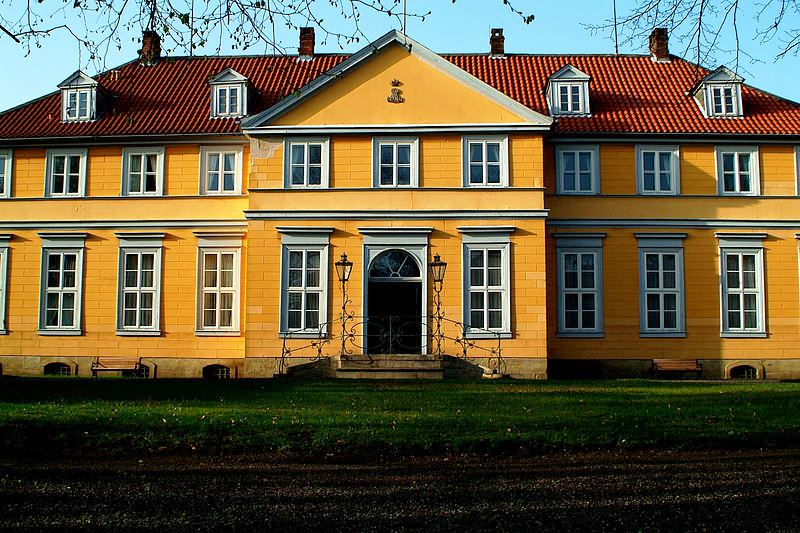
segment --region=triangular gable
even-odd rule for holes
[[[97,81],[86,74],[82,71],[78,70],[71,75],[57,86],[60,89],[75,87],[89,87],[98,85]]]
[[[456,66],[400,32],[393,30],[354,54],[336,67],[321,75],[297,91],[294,96],[289,96],[270,108],[248,119],[242,121],[242,127],[246,132],[274,126],[279,119],[306,103],[372,60],[394,49],[402,49],[405,58],[410,56],[448,83],[470,93],[474,99],[481,99],[490,103],[507,115],[515,117],[513,121],[528,127],[549,128],[552,123],[551,118],[536,112],[523,105]],[[444,96],[435,107],[447,107],[440,104],[453,105],[457,99],[454,95]],[[408,80],[392,80],[392,87],[404,91],[412,89],[402,84],[407,84]],[[381,88],[380,98],[385,100],[391,89],[387,84],[386,88]],[[384,124],[392,122],[392,117],[385,117]]]
[[[247,78],[237,72],[231,68],[227,68],[222,71],[209,79],[209,83],[213,84],[222,83],[243,83],[248,81]]]
[[[701,83],[743,83],[744,79],[731,70],[724,66],[719,66],[718,68],[711,72],[703,78],[702,77]]]
[[[548,77],[548,81],[557,81],[561,80],[568,81],[590,81],[590,76],[571,65],[568,64],[563,67]]]

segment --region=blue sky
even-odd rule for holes
[[[423,21],[409,19],[408,34],[436,52],[487,52],[490,27],[504,27],[507,51],[531,53],[614,53],[614,43],[608,34],[593,34],[584,25],[601,22],[612,17],[612,0],[580,0],[571,4],[574,8],[565,11],[563,3],[526,0],[516,0],[515,5],[524,11],[534,13],[537,18],[527,26],[503,5],[501,0],[457,0],[455,4],[448,0],[409,0],[409,11],[430,9],[433,13]],[[76,43],[66,34],[56,35],[44,41],[42,48],[33,50],[26,58],[22,47],[0,33],[0,62],[4,67],[4,82],[0,91],[0,109],[6,109],[55,90],[57,84],[78,68],[83,68],[91,75],[99,69],[86,63],[86,52],[81,54]],[[789,99],[800,101],[800,59],[790,56],[776,63],[773,59],[777,46],[776,42],[760,45],[746,34],[743,39],[750,53],[764,61],[759,63],[742,62],[746,82]],[[364,17],[361,25],[367,37],[373,40],[399,24],[385,15]],[[109,68],[134,58],[139,47],[128,35],[121,51],[113,50],[105,59],[105,66]],[[287,47],[296,46],[297,31],[278,27],[277,37]],[[621,48],[620,53],[642,53],[646,51],[646,42]],[[672,53],[682,54],[686,46],[672,35],[670,45]],[[339,48],[334,43],[320,44],[321,37],[318,32],[318,51],[339,52]],[[731,60],[730,56],[718,56],[708,62],[710,67]],[[634,0],[617,0],[619,13]],[[754,14],[744,13],[742,26],[746,28]],[[353,45],[344,51],[352,52],[361,45]],[[328,13],[328,22],[335,20],[335,14]],[[227,46],[221,53],[235,53]],[[6,14],[11,8],[4,5],[0,7]],[[723,47],[731,48],[731,43],[723,42]],[[248,54],[259,53],[249,49]]]

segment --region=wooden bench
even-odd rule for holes
[[[702,372],[702,365],[696,360],[657,359],[653,359],[652,363],[653,377],[657,380],[659,372],[665,373],[682,372],[695,372],[699,380]]]
[[[118,356],[100,356],[95,359],[91,366],[92,377],[96,378],[98,373],[110,371],[117,372],[127,372],[125,371],[135,372],[139,371],[141,367],[141,358],[136,357]]]

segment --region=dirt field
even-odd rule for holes
[[[427,530],[650,531],[800,531],[800,449],[787,451],[554,454],[523,459],[472,457],[410,459],[390,464],[333,464],[334,458],[327,458],[325,464],[300,464],[256,457],[172,457],[94,462],[83,460],[33,462],[0,460],[0,530],[163,530],[178,531],[241,530],[348,530],[423,529]]]

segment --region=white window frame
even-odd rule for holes
[[[390,189],[397,188],[416,188],[419,184],[418,180],[419,168],[418,147],[419,141],[417,137],[375,137],[372,144],[373,148],[373,187]],[[397,170],[398,166],[397,157],[397,145],[410,145],[410,183],[407,185],[398,185],[397,180]],[[393,183],[390,185],[384,185],[380,183],[381,167],[381,147],[387,145],[393,146]]]
[[[52,149],[46,151],[45,186],[45,197],[50,198],[77,198],[84,197],[86,193],[86,182],[88,155],[88,149]],[[67,193],[67,172],[65,174],[64,193],[53,193],[53,178],[52,174],[54,167],[53,161],[55,157],[69,157],[74,156],[80,157],[78,193]]]
[[[132,147],[123,149],[122,168],[122,196],[159,196],[163,195],[165,147]],[[145,181],[144,174],[144,167],[142,165],[141,192],[129,190],[129,174],[131,169],[130,160],[131,156],[141,156],[143,163],[145,157],[151,155],[156,155],[156,190],[152,192],[147,192],[143,190]]]
[[[208,335],[240,335],[241,268],[241,246],[218,246],[198,245],[197,278],[197,313],[195,334],[199,336]],[[219,285],[221,276],[217,276],[217,287],[207,289],[204,284],[205,274],[205,256],[215,254],[219,257],[223,254],[233,254],[233,285],[230,289],[233,294],[231,326],[219,326],[220,302],[219,295],[225,292]],[[204,326],[204,296],[208,292],[217,292],[217,326]],[[221,268],[221,261],[217,260],[217,267],[218,275]]]
[[[467,326],[465,334],[469,338],[493,338],[497,333],[502,337],[511,337],[511,311],[510,242],[482,242],[478,239],[468,241],[466,233],[463,245],[462,261],[464,272],[463,321]],[[488,321],[488,292],[501,292],[501,308],[502,316],[501,325],[498,329],[490,327]],[[500,251],[501,257],[501,286],[488,286],[488,251]],[[473,327],[471,323],[471,295],[474,292],[484,293],[484,305],[482,310],[484,314],[484,327]],[[471,286],[471,252],[479,251],[483,253],[484,260],[483,271],[484,285],[476,287]]]
[[[556,194],[573,195],[592,195],[599,194],[600,188],[599,161],[600,151],[598,145],[561,145],[556,147],[555,151],[556,161]],[[592,154],[591,171],[591,188],[588,190],[577,190],[580,184],[579,157],[579,153],[584,153],[588,152]],[[567,190],[564,185],[564,172],[563,155],[566,153],[573,153],[575,157],[575,175],[576,190]]]
[[[96,100],[97,96],[95,87],[79,87],[75,88],[62,89],[62,121],[67,122],[78,122],[95,120],[96,112]],[[87,94],[87,106],[85,115],[79,115],[79,102],[81,94]],[[75,94],[75,116],[70,117],[69,112],[70,108],[69,101],[72,94]]]
[[[216,83],[211,85],[212,95],[212,118],[232,118],[245,116],[247,113],[247,91],[245,83]],[[230,92],[235,89],[238,93],[236,108],[232,110],[230,106]],[[225,93],[226,109],[221,112],[219,108],[220,99],[219,96],[221,90]]]
[[[757,146],[739,146],[717,145],[715,149],[716,173],[718,189],[718,194],[726,196],[756,196],[760,195],[760,166],[759,151]],[[723,159],[726,154],[734,154],[735,166],[735,191],[724,191],[724,172]],[[751,179],[751,191],[745,192],[740,192],[740,178],[739,155],[747,153],[750,157],[750,167],[749,171]]]
[[[200,155],[200,164],[199,191],[200,195],[213,196],[242,195],[243,167],[243,147],[240,145],[219,145],[217,146],[201,146],[199,151]],[[220,175],[218,181],[218,188],[214,190],[208,189],[208,159],[210,155],[220,155],[223,154],[234,154],[235,158],[234,181],[234,188],[231,192],[223,189],[224,183],[222,156],[220,164]]]
[[[664,233],[648,234],[637,233],[639,252],[639,283],[640,305],[640,337],[686,337],[683,245],[682,240],[686,238],[687,234],[668,234]],[[663,294],[674,294],[676,298],[676,328],[652,328],[648,327],[647,304],[647,298],[649,294],[660,294],[660,319],[663,319]],[[663,284],[663,255],[668,254],[675,255],[675,268],[676,288],[647,288],[647,272],[646,255],[655,254],[659,256],[659,285]]]
[[[765,233],[723,233],[719,232],[714,234],[718,240],[719,252],[719,260],[718,264],[720,281],[720,336],[724,338],[739,338],[754,337],[763,338],[767,337],[767,332],[765,298],[765,280],[763,240],[769,235]],[[727,257],[732,254],[748,254],[755,255],[755,279],[756,287],[752,289],[743,289],[743,276],[739,277],[740,294],[747,293],[756,294],[758,326],[757,328],[745,328],[743,318],[744,306],[739,306],[742,317],[741,328],[731,329],[728,325],[728,313],[727,296],[729,291],[727,276]],[[740,257],[739,264],[739,272],[742,273],[742,262]]]
[[[284,187],[288,189],[324,189],[329,187],[329,176],[330,172],[329,163],[329,149],[330,139],[325,137],[310,138],[286,138],[284,145]],[[309,166],[308,157],[308,145],[317,144],[321,145],[321,171],[320,184],[316,185],[308,185],[308,170]],[[305,154],[304,159],[304,184],[292,184],[291,179],[291,167],[292,169],[291,154],[292,146],[303,145]]]
[[[676,195],[680,194],[680,155],[679,146],[675,145],[637,145],[636,152],[637,192],[641,195]],[[645,153],[655,153],[654,164],[655,178],[655,190],[646,190],[644,180],[644,159]],[[671,187],[668,189],[660,189],[660,154],[668,153],[671,155],[670,160],[671,169],[670,176],[670,181]]]
[[[5,198],[10,198],[11,196],[13,162],[13,150],[9,149],[0,150],[0,157],[4,158],[5,160],[4,164],[0,164],[0,173],[2,173],[2,182],[3,188],[0,192],[0,199]]]
[[[589,113],[587,103],[588,83],[584,81],[555,81],[553,84],[553,105],[554,115],[559,115],[563,116],[570,115],[585,115]],[[568,105],[569,109],[565,111],[561,107],[561,89],[567,87]],[[572,89],[578,87],[578,110],[573,110],[574,97]]]
[[[281,286],[280,331],[282,336],[299,338],[325,336],[327,335],[328,304],[328,278],[329,274],[328,255],[329,244],[282,244],[281,273]],[[320,287],[306,288],[306,252],[318,252],[320,256]],[[289,288],[289,258],[291,252],[303,252],[302,282],[302,287]],[[317,328],[309,328],[305,326],[305,305],[307,292],[319,294],[319,323]],[[302,294],[302,303],[301,320],[303,327],[296,329],[289,329],[288,325],[289,301],[289,294],[293,292]]]
[[[795,190],[796,195],[800,195],[800,145],[794,147],[795,155],[795,175],[796,179],[795,182],[796,188],[796,192]]]
[[[6,314],[7,310],[8,265],[9,245],[11,235],[0,235],[0,335],[7,335],[7,318]]]
[[[125,234],[121,233],[116,235],[120,241],[119,248],[117,301],[117,335],[121,336],[136,335],[160,335],[161,282],[162,262],[162,251],[164,234]],[[143,292],[153,292],[153,324],[149,326],[126,326],[124,322],[124,297],[126,292],[135,292],[139,294]],[[139,279],[137,279],[137,288],[130,290],[125,286],[126,278],[126,256],[130,254],[136,254],[140,256],[137,262],[137,276],[141,276],[141,256],[144,253],[154,254],[153,271],[153,287],[145,291],[141,289]],[[138,297],[137,299],[137,317],[138,315]]]
[[[604,233],[591,234],[571,233],[563,234],[555,234],[557,254],[557,288],[558,292],[557,305],[558,316],[557,323],[557,336],[562,337],[604,337],[603,282],[603,251],[602,240],[606,237]],[[564,265],[564,254],[594,254],[594,289],[568,289],[579,294],[579,326],[582,320],[581,299],[580,295],[584,293],[591,293],[595,295],[595,328],[566,328],[565,310],[566,312],[565,298],[567,290],[565,286]],[[578,277],[579,285],[581,282],[581,274],[579,269]]]
[[[509,186],[509,156],[508,135],[496,135],[484,136],[472,135],[462,137],[462,183],[464,187],[473,188],[501,188]],[[483,146],[483,183],[471,183],[470,178],[470,157],[469,148],[471,143],[481,143]],[[500,176],[499,183],[488,183],[488,171],[487,150],[486,145],[489,143],[499,143],[500,147]]]
[[[739,83],[707,83],[706,91],[707,103],[707,115],[710,117],[737,117],[741,116],[741,88]],[[731,112],[726,110],[725,93],[726,88],[731,91],[732,108]],[[722,108],[722,112],[716,112],[715,107],[715,94],[716,90],[720,92]]]
[[[40,280],[38,329],[39,335],[82,335],[82,305],[83,287],[84,255],[86,234],[40,234],[42,241]],[[76,254],[75,279],[75,287],[67,291],[62,288],[54,289],[48,289],[47,283],[48,277],[49,257],[54,254]],[[46,302],[48,292],[56,292],[60,294],[70,293],[74,294],[74,317],[72,326],[46,326],[46,319],[47,309]],[[61,272],[63,272],[63,255],[62,260]]]

